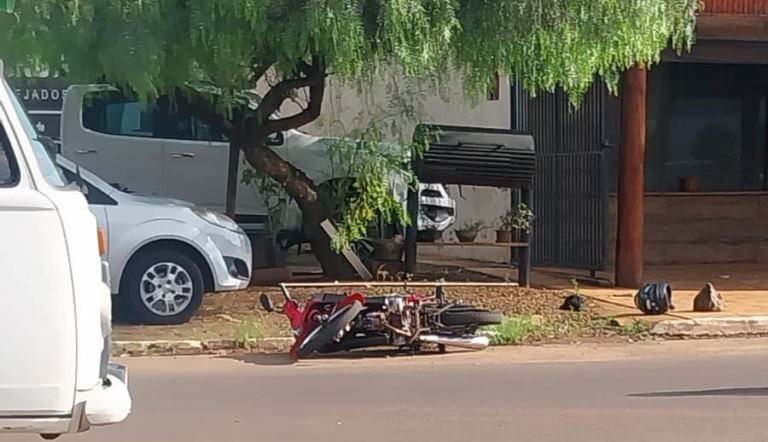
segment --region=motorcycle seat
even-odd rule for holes
[[[326,302],[333,302],[335,303],[340,302],[347,298],[348,295],[344,294],[332,293],[324,293],[319,296],[321,301]],[[385,302],[385,296],[374,296],[372,297],[366,297],[366,304],[371,305],[383,305]]]

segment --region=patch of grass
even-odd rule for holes
[[[484,329],[490,335],[491,345],[518,345],[528,342],[536,341],[569,340],[587,337],[625,336],[639,339],[648,335],[652,326],[644,321],[637,320],[620,326],[614,318],[594,316],[581,312],[570,312],[561,314],[540,316],[527,314],[512,315],[506,316],[502,324]]]
[[[631,322],[625,324],[621,326],[621,332],[623,335],[634,336],[644,336],[649,334],[652,328],[652,324],[646,321],[645,321],[635,319]]]
[[[531,315],[523,314],[525,315],[513,315],[505,317],[502,324],[486,328],[486,331],[489,332],[492,345],[518,345],[522,343],[536,332],[537,322],[535,318]]]
[[[238,346],[243,347],[251,340],[258,339],[263,339],[265,336],[265,330],[261,322],[255,319],[246,319],[235,326],[233,332],[233,339]]]

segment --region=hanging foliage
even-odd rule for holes
[[[482,95],[497,72],[518,75],[530,91],[560,87],[577,95],[587,89],[597,73],[614,87],[621,72],[632,65],[658,62],[659,52],[670,45],[681,51],[692,44],[698,0],[181,0],[40,0],[19,2],[13,15],[0,16],[1,54],[8,62],[67,64],[70,77],[86,80],[103,77],[130,87],[148,99],[193,81],[210,81],[224,91],[239,91],[254,86],[253,65],[274,67],[282,75],[293,75],[297,62],[317,53],[335,76],[350,79],[368,78],[384,62],[401,66],[407,76],[418,76],[456,68],[467,75],[468,91]]]
[[[320,116],[328,76],[365,86],[375,86],[383,67],[395,67],[407,77],[430,77],[438,82],[456,71],[464,77],[468,97],[483,97],[497,74],[516,75],[530,93],[562,87],[576,103],[598,75],[615,91],[621,72],[634,65],[648,65],[659,61],[660,52],[670,46],[682,52],[693,43],[698,0],[37,0],[17,2],[12,14],[0,14],[0,56],[7,66],[63,71],[71,82],[105,81],[132,90],[146,101],[169,95],[175,103],[222,130],[243,153],[250,165],[279,184],[303,211],[305,228],[318,255],[331,247],[318,225],[332,213],[334,205],[321,195],[319,185],[271,150],[265,142],[269,134],[308,125]],[[365,221],[395,207],[392,194],[383,191],[391,162],[379,161],[360,166],[354,184],[361,193],[350,204],[343,230],[351,241],[361,234]],[[376,127],[353,146],[373,160],[383,132]],[[306,97],[303,107],[297,114],[276,118],[275,113],[301,90]],[[270,86],[254,108],[246,108],[246,92],[268,77]],[[322,255],[319,260],[329,272],[333,256]]]

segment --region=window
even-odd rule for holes
[[[140,137],[153,137],[156,114],[156,106],[149,104],[143,104],[123,96],[116,92],[90,94],[85,97],[83,112],[83,124],[88,129],[105,134]]]
[[[768,66],[761,65],[698,63],[661,63],[650,70],[648,78],[646,168],[646,192],[680,192],[692,188],[705,192],[754,191],[768,190],[768,84],[764,80],[768,74]],[[610,149],[608,153],[611,175],[611,190],[617,190],[618,177],[619,149]],[[615,115],[617,124],[620,116]]]
[[[765,113],[768,90],[764,81],[768,72],[767,67],[753,65],[699,64],[661,64],[649,79],[647,169],[647,191],[683,191],[684,181],[694,179],[701,191],[739,191],[765,189],[766,118]]]
[[[6,187],[14,185],[18,180],[19,176],[17,166],[9,141],[1,125],[0,128],[0,187]]]
[[[142,103],[135,99],[126,96],[118,92],[114,92],[89,94],[84,100],[83,117],[83,124],[88,129],[105,134],[125,136],[196,141],[227,141],[219,131],[213,130],[208,124],[201,120],[183,112],[166,98],[162,97],[155,103]]]
[[[73,172],[66,168],[62,168],[63,174],[67,181],[70,183],[76,184],[84,194],[89,205],[117,205],[116,201],[109,197],[109,196],[92,185],[79,177]]]
[[[37,133],[29,120],[25,110],[20,103],[15,93],[6,85],[7,92],[13,106],[13,110],[21,122],[26,136],[28,137],[40,171],[48,184],[54,187],[64,187],[66,183],[62,175],[60,170],[53,159],[53,155],[40,141]],[[4,141],[7,147],[9,146],[7,137],[3,133]]]

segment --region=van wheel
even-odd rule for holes
[[[183,253],[172,249],[161,249],[147,252],[133,258],[127,267],[125,275],[123,276],[119,295],[133,314],[133,318],[139,323],[153,325],[172,325],[185,323],[196,313],[202,302],[204,294],[204,280],[201,270],[195,262]]]
[[[45,440],[54,440],[61,436],[61,434],[40,434],[41,438]]]

